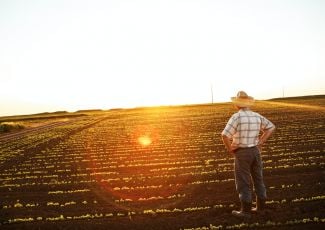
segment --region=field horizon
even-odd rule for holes
[[[46,119],[47,117],[56,118],[67,116],[76,116],[81,115],[85,113],[100,112],[108,111],[123,110],[137,110],[153,108],[160,108],[177,107],[198,106],[202,106],[220,104],[228,104],[232,102],[215,102],[211,103],[191,104],[168,105],[147,106],[143,106],[126,108],[121,108],[115,107],[117,108],[104,109],[96,108],[98,109],[91,108],[93,109],[82,109],[71,112],[65,110],[59,111],[48,112],[46,111],[38,113],[13,115],[4,116],[0,116],[0,122],[9,121],[19,120],[32,119],[36,116],[38,118],[42,118]],[[255,100],[258,101],[280,101],[285,100],[285,101],[289,100],[308,99],[306,100],[315,99],[321,99],[325,97],[325,94],[318,94],[316,95],[311,95],[283,97],[279,97],[261,100]]]

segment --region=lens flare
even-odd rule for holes
[[[138,143],[140,143],[143,147],[144,145],[144,147],[149,145],[153,142],[152,141],[150,137],[145,135],[146,136],[140,136],[138,139]]]

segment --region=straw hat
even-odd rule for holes
[[[240,91],[238,92],[236,97],[231,97],[232,102],[236,105],[240,107],[249,107],[253,105],[254,103],[254,98],[250,96],[248,96],[246,92],[242,91]]]

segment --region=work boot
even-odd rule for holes
[[[251,211],[252,203],[250,202],[245,202],[241,201],[241,210],[239,211],[234,210],[232,211],[232,215],[233,215],[237,217],[244,218],[250,218],[251,216]]]
[[[256,207],[251,210],[252,213],[255,214],[264,214],[266,211],[266,199],[264,199],[256,198]]]

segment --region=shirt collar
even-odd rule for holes
[[[250,109],[246,107],[247,108],[242,108],[238,111],[250,111]]]

